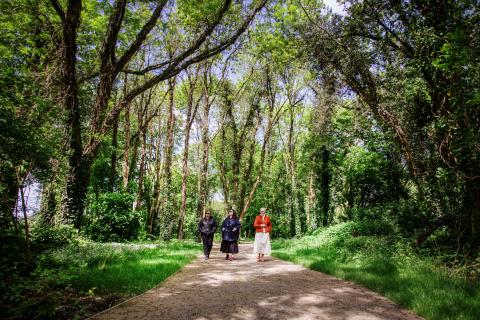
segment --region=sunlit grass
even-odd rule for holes
[[[120,257],[103,261],[101,260],[92,265],[81,268],[73,274],[72,287],[81,291],[104,295],[106,294],[134,295],[144,292],[160,283],[185,265],[193,260],[200,250],[198,245],[186,243],[184,244],[176,242],[171,244],[161,245],[154,248],[144,248],[128,249],[128,245],[123,248]]]
[[[399,304],[428,319],[467,319],[476,320],[480,319],[480,284],[450,274],[447,269],[426,258],[421,258],[410,252],[406,246],[398,246],[386,237],[354,237],[344,231],[349,228],[337,225],[315,235],[296,240],[281,240],[273,243],[274,251],[273,255],[305,266],[311,269],[324,272],[341,278],[359,283],[375,291],[380,293]]]

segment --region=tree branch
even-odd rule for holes
[[[205,40],[213,31],[220,22],[227,9],[232,0],[226,0],[214,23],[210,25],[207,29],[197,40],[191,47],[172,60],[168,67],[158,75],[150,79],[143,84],[134,88],[124,96],[122,100],[113,107],[105,118],[101,127],[95,131],[99,134],[104,134],[109,128],[120,111],[138,95],[154,86],[160,82],[175,76],[190,65],[204,60],[222,51],[235,42],[238,38],[247,28],[256,15],[265,5],[268,0],[262,0],[254,9],[235,33],[229,38],[216,47],[201,53],[194,57],[182,63],[179,57],[183,57],[185,59],[200,47]],[[83,153],[91,153],[97,148],[99,141],[94,138],[85,149]],[[117,64],[117,68],[122,69],[122,64],[126,63],[135,53],[127,54],[128,50]],[[142,44],[135,41],[131,47],[132,49],[137,42],[139,47]]]
[[[115,66],[116,72],[118,72],[123,69],[133,56],[138,50],[148,35],[155,25],[164,7],[168,1],[166,0],[162,0],[157,6],[152,14],[150,18],[145,24],[137,35],[136,39],[134,41],[124,53],[118,61]]]
[[[50,0],[51,3],[57,13],[61,19],[62,23],[64,23],[66,18],[66,17],[65,13],[63,9],[58,1],[59,0]]]
[[[109,21],[108,27],[105,36],[103,44],[100,58],[102,62],[102,66],[101,69],[103,69],[108,62],[109,58],[112,65],[115,61],[115,47],[119,31],[124,17],[127,0],[117,0],[115,3],[115,10],[111,15]]]

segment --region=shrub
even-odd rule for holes
[[[31,246],[33,251],[38,252],[42,252],[49,249],[56,248],[60,248],[67,245],[74,243],[78,240],[78,232],[73,226],[69,225],[58,225],[52,226],[38,222],[32,225],[31,236]]]
[[[143,219],[143,215],[141,211],[132,210],[133,202],[133,195],[126,193],[104,193],[91,203],[86,219],[85,230],[88,236],[94,240],[103,242],[114,241],[125,241],[137,239],[140,233]]]

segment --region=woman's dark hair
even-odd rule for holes
[[[228,212],[228,214],[231,212],[233,212],[233,216],[232,217],[233,219],[237,219],[237,215],[235,210],[232,208],[230,208]]]
[[[210,216],[210,218],[213,218],[213,216],[210,210],[206,210],[205,213],[205,217],[208,213]]]

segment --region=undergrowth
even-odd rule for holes
[[[283,240],[278,240],[273,243],[274,256],[303,265],[311,269],[327,273],[348,280],[356,282],[384,295],[399,304],[428,319],[468,319],[475,320],[480,319],[480,284],[477,278],[469,278],[446,266],[434,257],[418,256],[408,242],[393,234],[387,235],[362,235],[361,228],[356,222],[348,222],[321,229],[310,235],[299,239]]]
[[[133,244],[101,243],[81,240],[62,248],[46,250],[37,257],[37,264],[34,270],[27,274],[10,274],[7,279],[3,279],[5,286],[1,302],[4,315],[0,318],[29,319],[72,319],[83,318],[107,308],[129,297],[143,292],[153,287],[175,272],[194,258],[199,251],[199,245],[193,243],[173,241],[168,243],[146,244]]]

